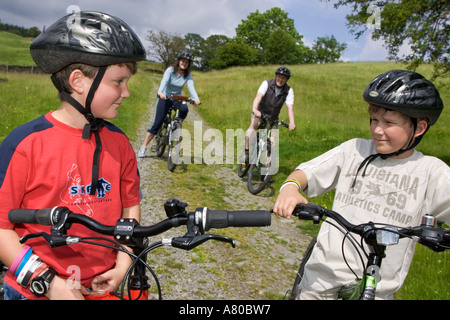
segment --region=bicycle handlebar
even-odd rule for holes
[[[184,101],[190,103],[190,104],[194,104],[195,102],[195,100],[190,97],[179,95],[169,95],[166,100],[180,101]],[[157,93],[157,97],[160,99],[162,98]]]
[[[132,219],[119,219],[115,226],[111,226],[105,225],[89,217],[71,212],[67,207],[56,207],[52,209],[14,209],[10,211],[8,217],[11,222],[16,223],[25,223],[38,224],[52,226],[52,236],[48,236],[43,233],[27,235],[21,238],[21,242],[24,242],[31,238],[42,236],[54,247],[66,245],[67,243],[66,231],[70,228],[73,223],[80,224],[100,234],[112,236],[117,240],[134,239],[143,238],[158,235],[172,228],[187,224],[188,230],[187,236],[191,238],[201,236],[207,231],[211,229],[217,229],[231,227],[262,227],[271,225],[271,212],[260,210],[237,211],[211,210],[205,207],[197,208],[197,210],[189,213],[183,212],[170,216],[166,219],[152,226],[140,226],[136,220]],[[179,246],[185,248],[190,249],[195,242],[190,241],[190,248],[186,248],[184,244]],[[207,241],[210,237],[200,241]],[[222,240],[216,237],[211,237],[215,239]],[[232,242],[227,239],[226,242]]]
[[[323,220],[323,217],[329,217],[333,219],[348,231],[358,234],[366,240],[373,241],[369,244],[375,244],[377,240],[377,231],[378,233],[378,240],[382,238],[379,232],[389,233],[398,235],[398,238],[411,238],[421,244],[426,246],[435,251],[439,252],[450,248],[450,230],[442,228],[442,223],[438,222],[437,228],[435,225],[434,217],[427,215],[424,218],[421,226],[400,228],[395,226],[385,225],[377,228],[372,221],[366,224],[356,225],[350,223],[342,216],[336,212],[322,207],[316,204],[310,203],[306,204],[298,204],[294,211],[293,215],[303,220],[311,220],[316,224]],[[378,245],[392,245],[397,244],[397,239],[385,240],[383,241],[378,241]]]
[[[12,223],[27,223],[51,226],[51,233],[42,232],[28,234],[20,238],[20,242],[24,243],[30,239],[41,237],[53,248],[84,242],[93,245],[103,245],[113,249],[127,253],[133,261],[124,277],[119,291],[106,295],[125,299],[125,287],[128,286],[128,299],[135,300],[148,296],[145,292],[149,287],[147,281],[146,270],[150,271],[156,282],[159,294],[159,299],[162,299],[160,285],[155,273],[146,261],[147,253],[161,246],[166,245],[185,250],[190,250],[209,240],[216,240],[229,243],[235,248],[235,241],[228,237],[204,233],[210,229],[217,229],[231,227],[262,227],[271,225],[271,212],[260,210],[229,211],[221,210],[211,210],[205,207],[198,208],[193,212],[188,213],[184,210],[188,205],[175,199],[170,199],[165,202],[164,207],[168,218],[156,224],[149,226],[140,226],[137,220],[124,218],[119,219],[114,226],[102,224],[90,217],[72,212],[66,207],[57,207],[50,209],[12,209],[7,216]],[[115,246],[109,246],[103,243],[93,242],[91,237],[84,238],[74,235],[67,236],[67,231],[74,223],[83,225],[89,229],[106,236],[113,236],[114,240],[106,238],[95,238],[96,240],[113,242]],[[158,235],[170,229],[182,225],[187,225],[187,231],[185,235],[169,239],[164,239],[149,245],[147,237]],[[123,245],[131,247],[133,252],[129,252]]]

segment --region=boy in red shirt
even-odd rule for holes
[[[64,206],[77,213],[87,215],[105,224],[112,225],[121,217],[140,219],[140,182],[135,154],[125,134],[118,128],[102,119],[114,119],[123,100],[129,96],[127,82],[136,71],[136,61],[145,59],[145,50],[135,33],[120,19],[100,12],[77,12],[76,20],[71,14],[57,21],[33,41],[29,49],[37,65],[46,72],[52,74],[52,80],[59,92],[61,103],[59,108],[13,130],[0,147],[0,259],[13,272],[26,259],[39,259],[41,264],[40,273],[32,276],[53,274],[45,294],[38,296],[29,291],[30,279],[25,280],[10,271],[5,277],[5,299],[83,299],[84,287],[96,290],[113,290],[118,287],[131,262],[128,255],[106,248],[81,244],[51,249],[45,241],[38,239],[27,242],[27,246],[20,244],[18,239],[23,235],[36,232],[49,232],[49,227],[25,224],[13,224],[8,221],[8,213],[11,209],[20,208],[38,209]],[[70,232],[82,236],[96,235],[82,226],[74,226]],[[68,285],[66,279],[73,276],[74,270],[79,270],[80,286]]]

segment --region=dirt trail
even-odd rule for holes
[[[157,274],[162,287],[164,299],[202,300],[207,299],[221,300],[262,299],[282,299],[294,281],[295,273],[309,239],[295,226],[297,222],[272,216],[272,226],[263,228],[231,228],[226,230],[226,234],[221,230],[209,231],[233,237],[237,242],[236,249],[222,242],[210,241],[191,251],[185,251],[169,247],[159,248],[149,255],[150,264]],[[154,224],[164,218],[163,204],[170,196],[175,185],[167,183],[167,177],[171,174],[167,169],[166,162],[151,152],[149,146],[146,157],[137,160],[141,176],[141,185],[144,198],[142,205],[142,225]],[[214,174],[220,182],[224,184],[225,191],[223,200],[231,204],[236,205],[235,209],[271,209],[274,201],[269,197],[251,195],[247,190],[245,182],[240,179],[235,171],[224,165],[215,170]],[[153,117],[155,108],[153,100],[133,146],[137,152]],[[154,241],[173,236],[182,236],[186,229],[181,227],[149,240]],[[190,106],[190,111],[185,123],[202,120],[194,107]],[[196,164],[187,165],[187,170],[184,174],[189,175],[189,167]],[[207,126],[203,121],[203,130],[207,130]]]

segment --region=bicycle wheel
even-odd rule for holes
[[[252,163],[249,168],[248,175],[248,188],[249,192],[255,195],[259,193],[268,185],[272,178],[270,173],[271,171],[272,159],[270,147],[268,147],[268,151],[264,152],[264,147],[261,151],[260,149],[261,155],[260,159],[256,159],[256,163]],[[264,156],[263,161],[264,165],[261,164],[261,157]]]
[[[239,163],[238,172],[238,176],[241,178],[245,176],[249,170],[250,166],[250,164],[241,163],[240,165]]]
[[[168,125],[166,121],[165,120],[163,124],[161,127],[155,137],[156,141],[156,154],[158,157],[162,157],[164,153],[167,143],[168,145],[167,131]]]
[[[174,122],[173,130],[171,134],[169,144],[167,164],[168,164],[168,170],[172,172],[174,171],[182,155],[181,154],[181,142],[182,138],[181,133],[181,123],[177,122]]]
[[[271,175],[262,173],[263,171],[267,171],[268,173],[268,169],[259,165],[255,164],[251,164],[249,169],[248,176],[248,188],[249,192],[255,195],[259,194],[269,183],[271,179]]]
[[[291,300],[297,300],[300,294],[300,290],[299,286],[301,281],[303,277],[305,266],[311,255],[314,247],[317,241],[317,238],[313,238],[309,244],[306,250],[301,263],[298,270],[291,292],[291,293],[288,299]]]

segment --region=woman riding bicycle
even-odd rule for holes
[[[163,122],[165,117],[168,112],[170,107],[173,103],[173,101],[167,99],[173,95],[181,95],[183,87],[187,84],[188,89],[195,105],[201,104],[194,86],[194,81],[190,69],[193,58],[189,52],[184,51],[179,54],[177,62],[174,66],[169,67],[165,72],[158,91],[159,100],[157,104],[155,117],[152,126],[149,128],[143,143],[137,156],[142,158],[145,157],[146,148],[157,133]],[[182,104],[180,107],[179,115],[182,120],[186,118],[189,110],[186,104]]]
[[[431,214],[448,224],[450,220],[450,170],[447,164],[437,158],[424,155],[414,149],[430,127],[436,123],[443,109],[443,103],[435,86],[418,73],[400,70],[392,70],[375,78],[367,87],[363,95],[369,106],[371,140],[359,139],[352,139],[308,162],[299,165],[282,187],[274,207],[274,213],[280,216],[290,218],[296,204],[309,202],[300,192],[304,191],[308,197],[314,197],[332,190],[336,190],[333,206],[333,210],[339,213],[352,223],[357,225],[371,221],[405,227],[420,224],[423,214]],[[323,223],[317,237],[317,243],[306,265],[303,278],[300,284],[300,299],[336,299],[339,288],[354,281],[355,277],[349,267],[357,274],[362,274],[363,267],[358,256],[348,241],[343,242],[346,235],[328,223]],[[413,241],[403,241],[397,245],[389,247],[386,251],[386,257],[380,271],[382,280],[377,287],[376,299],[390,299],[401,287],[406,277],[413,256],[415,245]],[[341,254],[345,254],[346,262]]]

